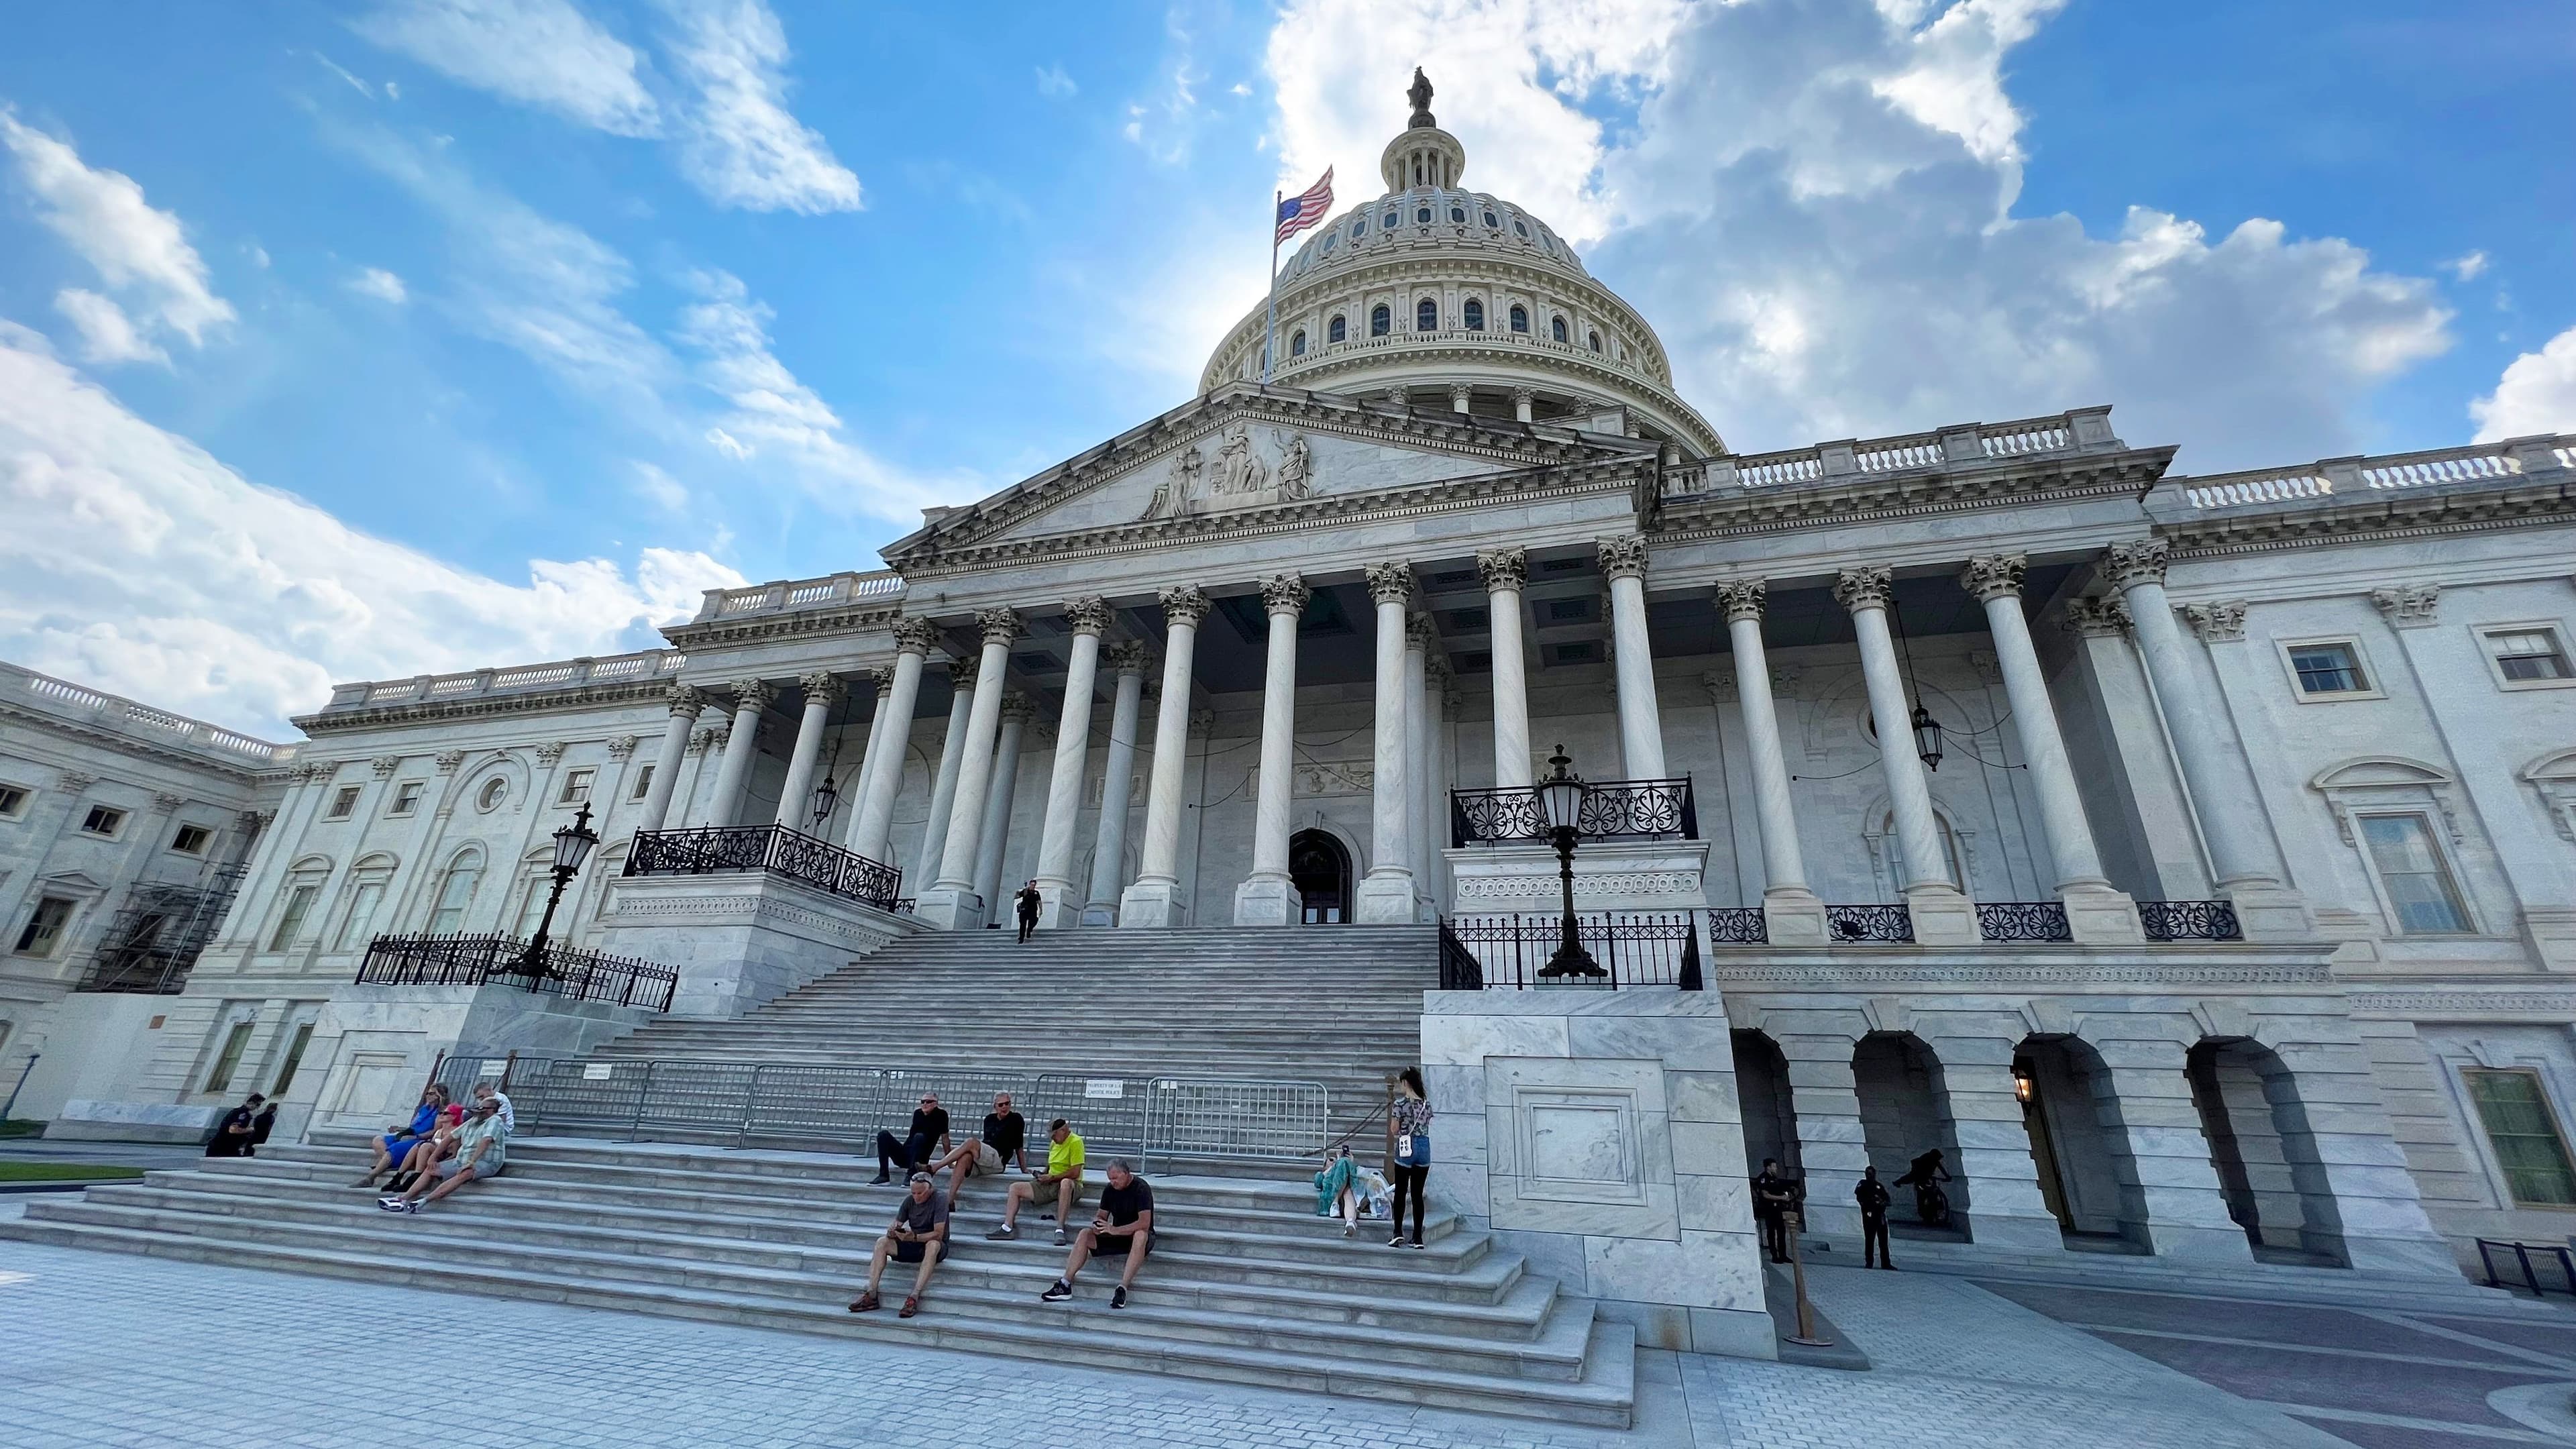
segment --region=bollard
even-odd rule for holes
[[[1785,1214],[1785,1228],[1789,1243],[1797,1317],[1797,1332],[1788,1338],[1788,1342],[1802,1346],[1817,1347],[1833,1346],[1834,1341],[1817,1335],[1804,1279],[1801,1242],[1802,1216],[1795,1212]]]

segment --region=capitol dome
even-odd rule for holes
[[[1461,188],[1466,150],[1430,115],[1428,82],[1417,73],[1411,124],[1388,144],[1380,161],[1387,192],[1318,226],[1278,272],[1273,384],[1363,396],[1400,395],[1413,406],[1452,408],[1485,417],[1580,424],[1624,408],[1629,431],[1697,456],[1725,450],[1717,432],[1672,390],[1669,360],[1655,332],[1635,310],[1589,275],[1576,251],[1543,220],[1498,197]],[[1265,299],[1228,333],[1202,371],[1201,392],[1235,381],[1259,381],[1268,310]]]

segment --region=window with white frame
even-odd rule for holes
[[[269,1094],[273,1098],[283,1098],[291,1086],[312,1039],[316,1026],[314,1020],[306,1019],[296,1023]]]
[[[2528,1069],[2464,1068],[2461,1078],[2515,1204],[2524,1207],[2576,1207],[2576,1173],[2539,1074]]]
[[[387,813],[393,816],[409,816],[415,814],[425,792],[425,783],[420,781],[407,781],[398,783]]]
[[[181,824],[176,829],[170,847],[171,851],[183,854],[198,855],[203,853],[212,837],[212,831],[207,827],[190,824]]]
[[[558,799],[558,805],[571,806],[588,802],[596,772],[595,768],[576,768],[566,772]]]
[[[25,787],[0,783],[0,820],[16,820],[24,817],[33,792]]]
[[[52,957],[62,940],[77,903],[71,898],[48,896],[40,898],[21,930],[13,948],[19,953],[39,957]]]
[[[302,882],[291,886],[284,906],[266,948],[273,952],[285,950],[294,943],[319,894],[320,886],[315,882]]]
[[[367,880],[358,884],[354,890],[349,908],[335,942],[335,950],[343,952],[363,950],[373,937],[375,920],[383,901],[385,882],[378,880]]]
[[[256,1023],[248,1018],[230,1022],[203,1089],[210,1093],[223,1092],[229,1089],[247,1048]]]
[[[656,764],[649,762],[642,765],[636,772],[635,778],[630,794],[630,799],[639,800],[645,799],[649,794],[652,780],[657,768]]]
[[[2363,814],[2357,820],[2364,843],[2402,934],[2462,934],[2472,931],[2467,912],[2425,814],[2413,813]]]
[[[335,821],[348,819],[354,814],[361,792],[361,787],[356,785],[339,786],[335,791],[325,815],[325,819]]]
[[[2366,670],[2357,644],[2346,639],[2283,644],[2285,658],[2302,699],[2375,696],[2378,692]]]
[[[2488,659],[2500,683],[2507,688],[2561,685],[2576,681],[2576,668],[2571,668],[2568,652],[2556,628],[2544,624],[2487,629],[2482,631]]]
[[[113,839],[120,831],[127,817],[126,811],[102,805],[94,805],[89,808],[81,828],[84,833]]]
[[[478,885],[482,867],[481,856],[468,852],[453,859],[445,874],[432,913],[429,928],[432,934],[448,934],[462,930],[465,917]]]

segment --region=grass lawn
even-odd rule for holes
[[[106,1164],[0,1160],[0,1183],[17,1183],[43,1181],[75,1181],[138,1178],[146,1171],[143,1167]]]

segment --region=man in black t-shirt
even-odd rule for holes
[[[1016,911],[1018,923],[1018,941],[1024,943],[1030,938],[1036,928],[1042,905],[1042,898],[1032,878],[1015,896]]]
[[[889,1162],[899,1162],[908,1174],[932,1158],[934,1149],[943,1154],[949,1150],[950,1119],[934,1093],[925,1093],[911,1118],[905,1138],[899,1139],[889,1132],[880,1131],[875,1142],[880,1168],[874,1184],[883,1185],[891,1182]]]
[[[889,1261],[918,1265],[914,1285],[898,1316],[914,1317],[934,1269],[946,1253],[950,1216],[949,1201],[936,1193],[929,1172],[917,1172],[911,1175],[906,1196],[899,1204],[893,1222],[875,1244],[868,1280],[862,1294],[848,1306],[853,1313],[874,1311],[880,1306],[878,1288]]]
[[[1093,1222],[1079,1233],[1061,1277],[1041,1295],[1046,1302],[1064,1301],[1072,1296],[1072,1284],[1082,1267],[1093,1257],[1124,1256],[1125,1260],[1120,1282],[1111,1299],[1112,1309],[1126,1308],[1129,1291],[1151,1247],[1153,1236],[1153,1197],[1149,1184],[1133,1174],[1129,1162],[1121,1158],[1109,1164],[1108,1183]]]
[[[1875,1166],[1865,1168],[1862,1180],[1855,1187],[1855,1197],[1860,1211],[1864,1244],[1864,1267],[1893,1268],[1889,1244],[1888,1214],[1892,1196],[1888,1186],[1879,1180]]]
[[[998,1093],[994,1099],[993,1110],[984,1117],[979,1132],[929,1166],[930,1173],[950,1172],[949,1196],[953,1200],[966,1177],[977,1173],[998,1174],[1014,1162],[1022,1173],[1029,1173],[1026,1157],[1026,1120],[1015,1110],[1010,1093]]]
[[[250,1156],[257,1130],[257,1117],[266,1099],[262,1093],[251,1093],[243,1104],[226,1113],[205,1150],[206,1158]]]

